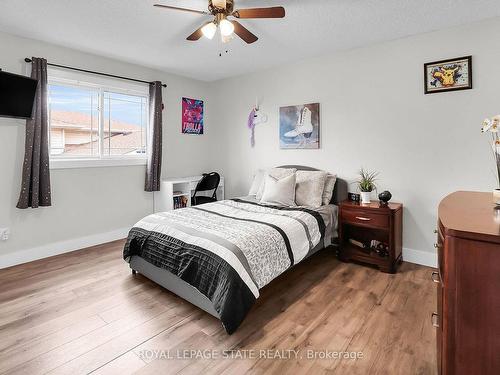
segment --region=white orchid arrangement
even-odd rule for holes
[[[481,130],[483,133],[488,132],[491,134],[491,144],[496,164],[498,183],[498,188],[500,188],[500,139],[499,135],[500,125],[500,114],[491,118],[488,118],[483,121],[483,125]]]

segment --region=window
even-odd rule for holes
[[[73,79],[68,79],[68,72],[61,78],[55,74],[51,75],[49,70],[48,100],[49,104],[50,145],[51,167],[74,165],[78,166],[107,165],[114,160],[125,161],[117,164],[136,164],[139,159],[143,165],[146,157],[148,122],[148,105],[147,86],[143,87],[132,84],[116,82],[106,79],[98,79],[74,74]],[[84,161],[79,163],[74,161]]]

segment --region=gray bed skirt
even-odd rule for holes
[[[133,255],[130,259],[129,265],[132,270],[137,272],[173,293],[215,317],[219,319],[221,318],[214,308],[212,302],[196,288],[170,272],[154,265],[148,262],[139,256]],[[327,247],[322,242],[316,246],[306,258],[310,257],[319,251]],[[301,263],[299,263],[291,267],[292,268]],[[336,246],[333,243],[331,246]]]
[[[219,319],[219,315],[214,308],[212,302],[197,289],[173,274],[144,260],[140,257],[135,255],[131,257],[129,265],[132,270],[139,272],[139,273],[180,297],[205,311]]]

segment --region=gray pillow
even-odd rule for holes
[[[306,206],[315,208],[323,205],[323,195],[327,173],[324,171],[299,171],[296,172],[296,192],[295,201],[298,206]]]
[[[324,190],[322,198],[322,202],[324,206],[325,205],[330,204],[330,202],[332,198],[335,185],[336,181],[336,175],[335,175],[328,173],[326,177]]]
[[[267,170],[265,174],[265,176],[269,175],[277,179],[288,176],[292,174],[295,174],[296,170],[295,168],[272,168],[268,170]],[[262,183],[256,195],[256,200],[261,200],[264,191],[266,179],[264,178]]]
[[[260,201],[261,203],[274,205],[285,206],[295,206],[295,198],[296,176],[294,173],[279,179],[274,177],[271,175],[267,175],[265,179],[265,186],[262,198]]]

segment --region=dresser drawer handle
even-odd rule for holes
[[[431,274],[431,280],[435,283],[440,283],[439,273],[437,271],[433,271]]]
[[[356,219],[364,221],[371,221],[371,218],[362,217],[356,216]]]
[[[438,328],[439,328],[438,317],[440,316],[436,313],[432,313],[431,318],[432,326]]]
[[[438,249],[442,247],[443,246],[437,243],[435,243],[434,246],[434,248]]]

